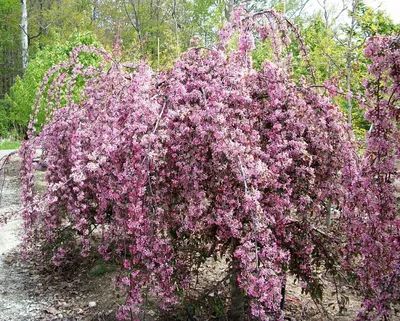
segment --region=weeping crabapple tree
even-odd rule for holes
[[[238,10],[232,22],[220,31],[220,41],[212,48],[193,48],[183,54],[170,71],[155,73],[144,63],[126,64],[118,62],[118,49],[111,55],[98,49],[82,46],[71,52],[70,61],[52,68],[45,77],[38,100],[46,89],[48,122],[39,134],[34,131],[36,110],[32,116],[27,139],[22,148],[23,214],[26,232],[25,250],[32,253],[42,244],[54,264],[61,265],[76,248],[85,256],[95,249],[106,259],[120,263],[124,272],[116,281],[126,298],[117,315],[120,320],[139,318],[149,296],[164,310],[170,310],[182,304],[182,293],[190,289],[193,279],[208,258],[228,260],[226,274],[232,281],[230,320],[281,320],[284,316],[280,306],[287,273],[292,273],[301,281],[306,292],[320,299],[323,289],[316,269],[322,265],[334,275],[342,269],[354,278],[365,298],[361,319],[378,317],[390,318],[391,304],[399,299],[399,225],[393,183],[396,173],[395,160],[399,155],[398,145],[399,51],[396,46],[389,47],[390,38],[373,38],[368,45],[365,53],[371,58],[371,79],[366,84],[365,104],[368,119],[373,125],[368,137],[368,147],[363,157],[358,155],[343,116],[330,97],[335,90],[330,84],[323,91],[305,77],[295,81],[291,72],[293,65],[288,47],[294,37],[307,63],[306,49],[294,27],[274,11],[248,14]],[[35,191],[33,158],[36,146],[41,146],[47,166],[46,175],[47,188],[41,195]],[[255,40],[269,41],[276,58],[264,62],[261,71],[252,67],[251,55]],[[79,62],[79,52],[94,52],[105,59],[101,67],[84,68]],[[331,205],[340,213],[329,229],[323,227]],[[78,77],[85,79],[86,85],[78,100],[73,88]],[[244,301],[250,311],[245,313]]]

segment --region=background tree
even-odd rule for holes
[[[29,56],[28,49],[28,22],[27,7],[26,0],[21,0],[21,26],[20,24],[21,30],[21,41],[22,61],[22,72],[24,73],[26,70],[28,62],[28,54]]]
[[[13,84],[16,77],[22,73],[21,42],[21,31],[19,27],[21,17],[20,14],[20,4],[18,1],[8,0],[0,0],[0,136],[7,136],[9,128],[9,113],[12,106],[3,100],[4,96]]]
[[[4,96],[13,83],[15,77],[21,74],[22,67],[21,56],[21,31],[19,26],[21,18],[20,13],[20,4],[18,1],[8,0],[0,0],[0,100]]]
[[[32,109],[35,104],[36,98],[41,81],[48,70],[54,65],[60,63],[69,59],[69,56],[73,48],[85,45],[100,46],[95,40],[93,35],[89,33],[85,34],[73,33],[66,42],[58,43],[52,45],[48,45],[36,51],[35,58],[31,60],[25,73],[23,78],[17,77],[16,81],[9,92],[2,101],[3,105],[9,107],[1,109],[5,116],[1,119],[0,123],[4,129],[21,137],[25,135],[26,129],[32,113]],[[88,56],[82,57],[80,63],[86,66],[92,65],[97,61],[95,57]],[[39,114],[38,126],[43,124],[45,116],[42,111]],[[76,86],[83,87],[82,79],[77,79]],[[44,91],[42,94],[47,95]]]
[[[384,34],[388,35],[399,33],[400,25],[396,25],[383,11],[371,9],[361,0],[343,2],[341,7],[332,8],[329,1],[322,1],[319,12],[309,17],[307,21],[300,21],[302,33],[304,35],[306,44],[310,47],[310,60],[316,71],[317,83],[321,84],[330,78],[335,79],[336,84],[345,92],[351,93],[345,98],[339,95],[335,101],[340,104],[347,115],[348,122],[352,124],[354,131],[359,138],[364,137],[370,125],[364,118],[364,112],[352,96],[363,95],[364,91],[361,80],[368,77],[367,65],[368,61],[363,54],[363,50],[366,39],[377,34]],[[299,69],[300,74],[305,72]]]

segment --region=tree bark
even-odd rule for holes
[[[327,207],[326,222],[326,226],[329,227],[331,226],[332,217],[331,219],[332,213],[332,203],[331,198],[329,198],[327,203]]]
[[[231,297],[230,312],[229,321],[244,321],[245,314],[244,313],[244,303],[245,299],[244,296],[243,291],[239,286],[237,279],[237,273],[239,266],[239,261],[235,258],[233,254],[237,245],[233,245],[232,252],[232,263],[231,286]]]
[[[348,41],[347,43],[346,64],[347,62],[346,71],[346,77],[347,89],[348,93],[352,92],[351,91],[351,70],[353,61],[352,54],[354,49],[352,45],[355,29],[357,22],[354,16],[359,4],[359,0],[353,0],[352,4],[351,17],[351,22]],[[347,107],[348,117],[347,121],[350,126],[352,125],[352,100],[349,94],[348,96],[347,99]]]
[[[231,19],[231,17],[233,9],[234,4],[234,0],[227,0],[225,7],[225,17],[227,21],[230,21]]]
[[[21,0],[21,41],[22,61],[22,69],[23,73],[25,72],[27,67],[28,61],[28,21],[26,0]]]

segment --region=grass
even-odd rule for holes
[[[19,149],[21,145],[21,142],[19,141],[7,139],[0,139],[0,150],[8,150]]]

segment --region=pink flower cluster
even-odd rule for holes
[[[400,154],[400,129],[398,125],[399,118],[400,84],[400,51],[397,46],[393,46],[395,40],[391,37],[375,37],[368,40],[365,50],[366,57],[372,60],[369,69],[371,76],[364,84],[366,89],[366,98],[361,102],[366,111],[366,118],[371,124],[371,128],[367,136],[367,147],[362,160],[358,165],[351,168],[346,178],[346,186],[349,191],[344,204],[343,213],[346,219],[341,222],[346,235],[346,241],[343,251],[345,255],[343,264],[357,276],[357,280],[365,298],[363,306],[364,310],[359,314],[359,320],[389,319],[392,314],[391,304],[400,302],[400,226],[399,205],[396,199],[394,181],[399,178],[398,171],[396,167]]]
[[[120,263],[126,273],[117,281],[127,298],[117,317],[129,320],[131,313],[138,313],[148,293],[157,298],[161,308],[170,309],[179,302],[181,290],[189,289],[195,271],[210,257],[229,257],[231,267],[236,269],[237,281],[249,300],[253,315],[261,320],[282,316],[279,305],[287,271],[293,272],[304,283],[307,292],[319,286],[314,267],[324,264],[332,269],[340,254],[347,254],[342,263],[365,287],[366,311],[376,304],[378,314],[386,313],[389,301],[399,295],[399,225],[393,196],[394,158],[398,150],[398,131],[393,120],[394,102],[398,101],[399,89],[389,98],[391,82],[398,81],[395,65],[395,49],[383,59],[379,54],[373,55],[384,68],[371,67],[371,74],[388,76],[386,89],[371,93],[372,106],[367,108],[369,120],[374,124],[364,162],[360,164],[348,129],[337,106],[327,97],[310,88],[305,80],[301,86],[292,81],[287,61],[265,62],[262,71],[253,70],[249,56],[254,44],[251,19],[235,16],[239,34],[239,51],[227,54],[225,46],[232,32],[231,25],[221,32],[222,47],[213,50],[192,49],[184,54],[169,72],[156,74],[146,64],[135,64],[135,72],[127,71],[110,56],[104,56],[109,64],[87,70],[77,63],[79,49],[71,55],[71,61],[50,71],[49,75],[56,75],[48,100],[49,122],[37,136],[33,137],[34,114],[28,140],[22,148],[22,165],[24,214],[28,245],[43,240],[57,246],[52,260],[58,264],[70,243],[60,241],[60,232],[68,228],[75,234],[75,242],[86,256],[94,245],[94,229],[101,238],[96,250],[106,259]],[[33,186],[33,152],[40,141],[48,166],[46,172],[47,189],[42,197],[36,196]],[[325,233],[320,233],[330,205],[341,211],[340,221]],[[86,78],[86,87],[78,102],[72,95],[74,81],[79,76]],[[287,28],[283,25],[275,37],[287,37]],[[377,52],[374,46],[381,40],[375,39],[368,45],[372,54]],[[66,107],[59,105],[64,96],[68,97]],[[72,67],[72,77],[64,73]],[[355,265],[361,260],[367,268]],[[268,36],[277,27],[268,29]]]

